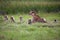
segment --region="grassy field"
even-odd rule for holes
[[[6,11],[10,14],[11,13],[16,13],[20,12],[21,13],[22,12],[27,13],[31,10],[33,9],[37,11],[38,11],[42,12],[40,11],[45,12],[59,12],[60,10],[60,1],[58,2],[46,2],[34,1],[5,1],[7,2],[4,1],[2,2],[0,2],[0,10],[2,10]]]
[[[4,18],[1,14],[0,17],[0,40],[60,40],[60,0],[1,0],[0,3],[0,11],[6,11],[8,14],[9,20],[7,21],[3,21],[3,17]],[[28,19],[33,18],[28,14],[31,9],[32,11],[32,9],[36,10],[38,15],[43,18],[46,18],[47,22],[48,23],[37,23],[39,22],[30,24],[27,23]],[[11,22],[10,20],[10,16],[14,16],[16,23]],[[25,22],[21,23],[20,24],[19,16],[22,16],[23,17],[23,21]],[[54,22],[54,21],[56,18],[57,22]]]
[[[27,20],[32,17],[27,14],[23,14],[25,13],[19,14],[20,13],[17,14],[13,14],[15,15],[11,14],[8,15],[10,19],[10,17],[11,16],[13,15],[15,18],[16,23],[11,22],[13,23],[11,23],[9,18],[9,21],[5,22],[3,20],[0,24],[0,40],[60,40],[60,13],[38,13],[39,16],[43,18],[46,18],[48,22],[49,23],[36,23],[30,24],[32,25],[27,24]],[[19,16],[23,16],[24,23],[20,23],[19,18]],[[57,22],[55,24],[54,21],[52,20],[57,19]],[[3,19],[3,16],[1,15],[0,16],[2,16]]]
[[[43,1],[52,2],[56,1],[54,2],[59,2],[60,0],[0,0],[3,1]]]

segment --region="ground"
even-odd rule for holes
[[[10,15],[11,17],[13,15],[15,18],[16,23],[11,22],[13,23],[11,23],[9,18],[9,21],[5,22],[4,21],[1,23],[0,24],[0,40],[60,40],[60,13],[39,13],[38,15],[43,18],[46,18],[48,22],[49,23],[39,23],[27,24],[27,20],[32,17],[27,14],[10,14],[8,15],[10,19]],[[23,16],[24,23],[20,23],[19,20],[19,16]],[[55,24],[54,19],[57,19],[57,22]],[[3,16],[2,17],[3,19]]]

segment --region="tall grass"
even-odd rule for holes
[[[56,1],[60,1],[60,0],[0,0],[3,1],[44,1],[51,2]]]
[[[25,15],[24,14],[23,15],[22,14],[16,14],[16,15],[12,14],[10,15],[10,14],[8,16],[10,20],[10,16],[12,16],[13,15],[16,20],[15,19],[16,23],[12,23],[8,21],[7,22],[0,23],[0,40],[60,40],[60,22],[56,22],[56,23],[54,23],[52,22],[56,18],[56,19],[60,19],[60,14],[57,13],[55,14],[54,13],[51,13],[49,14],[49,13],[46,14],[46,13],[42,13],[38,15],[45,18],[48,19],[47,21],[50,20],[49,23],[34,23],[30,25],[25,22],[23,23],[18,23],[18,21],[21,22],[19,21],[19,17],[21,15],[23,16],[24,21],[25,21],[31,17],[29,15],[26,15],[26,14]],[[0,18],[1,19],[1,18]],[[52,20],[52,21],[51,21]],[[51,22],[52,22],[52,23]],[[58,24],[57,23],[58,23]]]
[[[22,12],[26,13],[27,11],[27,14],[30,10],[35,9],[37,11],[39,11],[42,12],[40,11],[45,12],[59,12],[60,10],[60,3],[58,2],[34,2],[36,1],[32,2],[34,1],[30,2],[26,2],[22,1],[23,2],[17,1],[9,1],[5,2],[1,2],[0,5],[0,10],[4,10],[8,12],[9,13],[15,13]]]

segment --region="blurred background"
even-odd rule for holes
[[[25,13],[29,13],[29,11],[33,9],[37,11],[38,12],[49,12],[47,13],[54,12],[60,12],[60,0],[0,0],[0,11],[3,11],[8,13],[9,14],[10,14],[23,13],[21,12]]]
[[[60,0],[0,0],[0,40],[60,40]],[[33,18],[32,17],[32,16],[29,15],[30,10],[34,10],[39,14],[36,14],[42,18],[45,18],[46,19],[48,23],[43,23],[39,22],[40,23],[36,22],[38,23],[34,23],[30,24],[32,25],[28,24],[28,20]],[[5,13],[9,14],[6,16],[8,16],[8,20],[6,21],[4,21],[4,17],[5,19],[4,14],[7,14]],[[11,17],[12,15],[14,19],[15,17],[15,22],[11,22]],[[24,18],[23,19],[22,21],[23,21],[21,24],[20,17]],[[4,15],[1,15],[2,14]]]

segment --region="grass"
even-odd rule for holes
[[[44,1],[51,2],[55,1],[56,2],[60,1],[60,0],[1,0],[4,1]]]
[[[10,16],[14,15],[13,16],[15,17],[16,21],[16,23],[14,23],[12,22],[11,24],[10,20],[8,22],[4,22],[0,23],[0,40],[60,40],[60,17],[59,15],[60,13],[39,13],[39,16],[43,17],[47,19],[47,21],[50,21],[47,23],[36,23],[30,24],[32,25],[27,24],[27,20],[32,17],[27,14],[14,14],[16,15],[10,14],[8,15],[10,19]],[[19,16],[23,16],[25,22],[21,24],[20,22],[19,24]],[[57,19],[59,22],[55,23],[52,21],[55,19]]]
[[[58,2],[55,0],[30,0],[26,1],[28,0],[14,1],[16,0],[13,1],[9,0],[11,1],[7,0],[5,1],[1,1],[0,4],[0,10],[4,10],[8,12],[9,14],[8,13],[9,20],[5,22],[4,20],[3,22],[3,17],[4,16],[0,15],[0,40],[60,40],[60,13],[54,13],[52,12],[48,13],[44,13],[44,11],[51,11],[58,10],[59,12],[60,8],[60,1]],[[28,23],[27,25],[27,21],[29,18],[33,18],[32,17],[28,15],[28,12],[32,9],[36,9],[38,11],[38,15],[43,18],[46,18],[48,23],[34,23],[30,25]],[[10,16],[14,16],[16,23],[10,22]],[[20,23],[19,18],[19,16],[23,16],[23,19],[24,23]],[[57,19],[57,21],[55,24],[54,19]],[[40,12],[43,11],[43,13]],[[21,13],[22,12],[24,13]],[[27,12],[27,13],[26,14],[26,12]]]
[[[37,11],[50,12],[57,12],[55,11],[59,12],[60,10],[60,1],[58,2],[42,2],[38,1],[40,2],[36,1],[31,1],[33,2],[29,1],[9,1],[3,2],[4,1],[0,2],[0,10],[3,10],[8,12],[9,13],[16,13],[20,12],[21,14],[21,12],[28,13],[30,10],[35,9]]]

